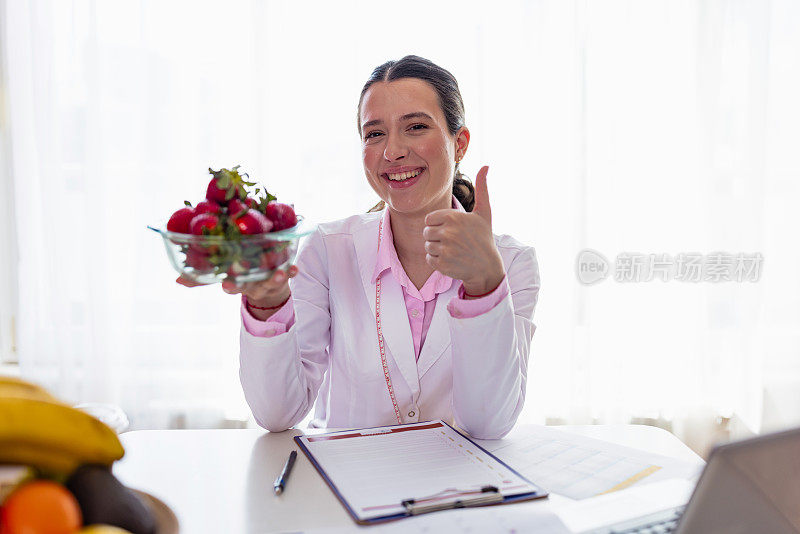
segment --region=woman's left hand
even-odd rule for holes
[[[483,166],[477,174],[475,185],[475,202],[472,212],[465,213],[451,209],[436,210],[426,216],[426,227],[422,233],[425,239],[426,259],[427,263],[441,273],[463,282],[465,292],[472,295],[480,295],[494,290],[502,281],[505,275],[502,259],[495,245],[492,232],[491,211],[486,180],[489,166]]]

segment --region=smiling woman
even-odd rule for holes
[[[481,168],[474,189],[458,172],[458,164],[469,147],[470,134],[464,122],[464,108],[457,82],[449,72],[423,58],[410,56],[378,66],[361,91],[357,124],[362,143],[362,162],[367,182],[385,203],[370,212],[320,226],[299,251],[296,269],[241,288],[223,287],[230,293],[243,293],[240,374],[245,396],[258,423],[269,430],[283,430],[301,421],[316,401],[316,414],[311,426],[365,427],[443,418],[479,438],[500,438],[512,428],[524,405],[530,342],[535,328],[532,321],[540,284],[535,251],[510,237],[493,235],[487,181],[488,167]]]
[[[700,451],[726,420],[732,436],[800,423],[800,247],[790,246],[800,225],[800,160],[794,153],[800,142],[800,3],[795,0],[763,2],[677,2],[670,0],[595,2],[459,2],[459,9],[420,0],[403,6],[424,11],[427,28],[459,28],[457,41],[449,31],[418,31],[411,45],[401,39],[365,38],[365,28],[379,28],[398,14],[393,3],[290,2],[195,2],[188,11],[181,2],[1,1],[4,115],[7,153],[0,203],[0,343],[19,364],[16,372],[75,402],[108,402],[122,406],[133,428],[242,426],[251,416],[237,380],[238,299],[174,285],[163,252],[143,228],[186,197],[209,166],[241,162],[317,222],[362,212],[378,201],[357,157],[365,142],[354,119],[360,93],[376,65],[375,83],[415,79],[451,93],[452,78],[422,61],[395,61],[411,46],[458,74],[458,87],[467,104],[467,122],[447,127],[452,136],[465,124],[472,133],[468,155],[453,169],[454,196],[471,213],[471,189],[459,184],[458,165],[474,179],[481,164],[491,162],[492,230],[535,245],[551,298],[537,301],[536,355],[527,371],[529,391],[519,422],[606,423],[656,422]],[[323,238],[328,278],[296,274],[291,286],[300,356],[287,352],[293,378],[306,371],[303,388],[331,373],[331,386],[319,387],[318,406],[340,406],[348,384],[337,373],[381,382],[390,407],[377,340],[373,269],[359,265],[361,302],[342,300],[340,262],[377,249],[378,224],[359,233],[373,235],[373,246],[348,244],[329,227]],[[584,287],[574,273],[576,255],[588,247],[613,260],[617,253],[759,252],[766,260],[758,283],[619,283],[613,278]],[[404,279],[396,320],[411,325],[408,332],[393,333],[386,317],[392,296],[384,272],[381,298],[388,367],[399,357],[403,375],[391,374],[396,393],[418,368],[423,383],[433,371],[424,369],[450,338],[447,294],[438,293],[430,326],[428,294]],[[319,348],[307,326],[323,302],[331,346],[322,364],[308,363]],[[372,342],[373,360],[359,362],[339,350],[357,339]],[[331,300],[300,301],[310,284],[330,287]],[[464,117],[450,98],[437,102],[445,119]],[[236,28],[236,39],[208,39],[222,28]],[[251,307],[245,315],[259,320],[272,312]],[[416,153],[398,166],[429,164]],[[302,256],[308,266],[317,256],[311,247]],[[406,259],[392,234],[400,268]],[[458,357],[453,346],[436,363]],[[513,293],[515,315],[527,313]],[[415,306],[406,314],[403,290]],[[280,314],[269,318],[277,335]],[[16,316],[16,356],[11,316]],[[426,274],[405,273],[418,283]],[[263,344],[284,342],[281,334]]]

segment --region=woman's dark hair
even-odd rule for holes
[[[465,114],[463,100],[456,79],[450,72],[428,60],[414,55],[408,55],[397,61],[389,61],[375,68],[362,90],[358,104],[357,127],[361,135],[360,116],[360,109],[365,93],[375,82],[384,81],[388,82],[406,78],[413,78],[422,80],[431,85],[437,94],[439,105],[445,117],[450,134],[454,136],[465,123]],[[474,204],[474,188],[472,184],[459,170],[457,161],[455,168],[453,186],[453,193],[467,212],[472,211]],[[379,211],[385,206],[382,200],[369,211]]]

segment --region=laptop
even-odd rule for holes
[[[800,428],[717,446],[713,451],[687,503],[636,518],[582,531],[588,534],[655,533],[696,534],[800,534]]]

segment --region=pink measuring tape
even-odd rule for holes
[[[387,387],[393,406],[398,424],[402,424],[402,420],[391,381],[385,354],[385,346],[381,326],[380,302],[381,288],[381,279],[379,275],[376,282],[376,326],[382,366]],[[382,239],[382,228],[383,218],[380,219],[379,229],[378,250]]]

